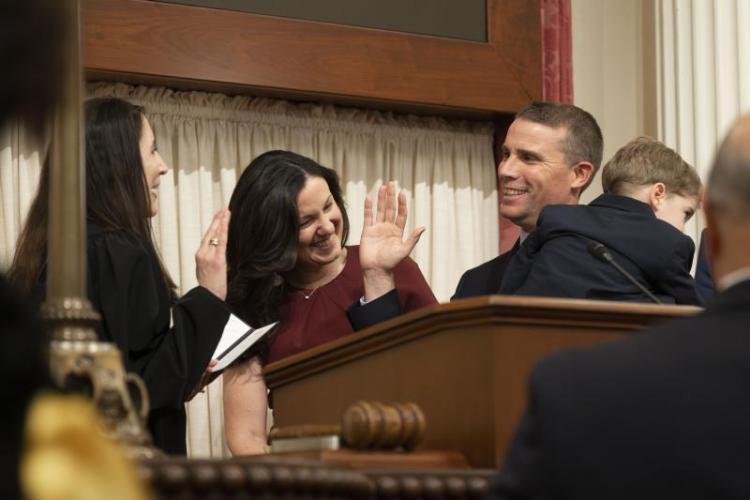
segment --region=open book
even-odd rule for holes
[[[220,361],[211,368],[211,372],[217,372],[222,371],[265,336],[278,322],[272,323],[256,329],[252,328],[237,317],[232,314],[227,323],[212,358]]]

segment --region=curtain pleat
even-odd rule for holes
[[[746,0],[658,0],[648,7],[654,9],[655,27],[657,86],[656,90],[658,138],[677,151],[683,158],[694,166],[705,183],[718,144],[736,118],[750,110],[750,3]],[[704,224],[701,212],[687,224],[686,231],[697,242]]]
[[[10,124],[0,128],[0,270],[4,271],[10,266],[15,249],[15,243],[22,227],[28,210],[36,192],[44,156],[45,146],[39,146],[39,140],[26,133],[22,127],[17,124]]]

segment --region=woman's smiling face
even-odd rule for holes
[[[297,197],[297,205],[299,217],[299,239],[298,244],[297,267],[323,266],[341,257],[342,247],[341,241],[343,228],[341,212],[331,193],[327,183],[322,177],[309,176]]]

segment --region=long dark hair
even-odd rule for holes
[[[288,288],[281,274],[294,270],[297,260],[299,229],[297,198],[308,177],[319,177],[325,180],[332,195],[342,214],[343,226],[341,245],[345,245],[349,231],[349,222],[338,177],[335,171],[320,165],[311,159],[292,152],[276,150],[265,153],[254,159],[243,172],[233,192],[229,206],[232,215],[229,226],[227,250],[228,276],[228,292],[227,301],[236,314],[255,327],[278,319],[279,307]]]
[[[151,203],[139,148],[139,143],[144,119],[143,108],[117,98],[98,98],[85,101],[86,182],[86,220],[105,229],[124,230],[138,236],[154,249],[150,219],[151,215]],[[19,239],[10,274],[11,280],[24,291],[29,292],[40,277],[40,273],[45,266],[47,247],[49,186],[49,165],[48,160],[43,166],[38,189]],[[175,286],[160,260],[164,282],[173,294]]]

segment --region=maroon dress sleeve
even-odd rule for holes
[[[417,264],[409,256],[398,265],[394,271],[397,291],[402,312],[404,313],[412,311],[428,305],[436,304],[437,300],[421,272]]]

